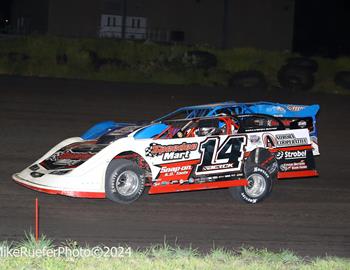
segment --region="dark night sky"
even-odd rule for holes
[[[294,38],[293,47],[295,51],[308,55],[320,54],[324,56],[335,57],[342,54],[350,55],[350,0],[326,0],[322,1],[318,0],[295,0],[295,11],[294,34]],[[10,21],[11,7],[11,2],[14,0],[0,0],[0,17],[1,21],[0,26],[4,27],[4,20],[7,19]]]
[[[295,0],[295,13],[294,36],[294,50],[308,54],[320,54],[326,56],[334,57],[340,54],[345,54],[350,55],[350,0],[344,0],[322,1],[318,0]]]
[[[10,17],[10,13],[12,0],[1,0],[0,3],[0,20],[9,19]]]

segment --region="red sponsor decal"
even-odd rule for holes
[[[280,165],[280,170],[283,171],[289,171],[304,170],[308,169],[308,167],[305,161],[306,160],[302,160],[298,162],[284,163]]]
[[[190,160],[188,161],[179,162],[164,164],[162,164],[161,167],[160,173],[159,173],[157,181],[161,181],[182,180],[187,180],[193,168],[193,165],[199,163],[199,160]]]
[[[150,145],[151,146],[147,148],[146,151],[155,156],[161,155],[165,153],[169,153],[174,152],[174,153],[179,152],[193,151],[197,149],[198,145],[198,143],[186,143],[184,142],[180,144],[168,145],[162,145],[154,143]]]
[[[71,159],[82,160],[86,160],[92,157],[93,155],[94,154],[86,153],[75,153],[67,152],[65,153],[64,153],[59,156],[58,155],[58,159]]]

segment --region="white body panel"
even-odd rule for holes
[[[154,181],[160,171],[161,167],[156,165],[181,161],[201,159],[200,144],[209,138],[219,138],[218,147],[227,139],[228,135],[195,137],[176,139],[136,139],[132,136],[135,132],[128,136],[117,140],[111,143],[81,165],[73,169],[69,173],[62,175],[49,174],[53,171],[48,170],[41,166],[36,172],[44,174],[40,177],[32,177],[30,173],[34,172],[28,167],[19,173],[12,175],[16,181],[33,187],[54,190],[66,191],[66,193],[77,191],[82,192],[105,192],[105,176],[107,167],[114,157],[123,152],[130,151],[137,153],[145,159],[150,167]],[[311,144],[308,129],[300,129],[296,130],[285,130],[266,132],[258,132],[246,134],[229,135],[232,137],[236,136],[245,137],[244,144],[245,151],[251,151],[258,147],[262,147],[266,148],[268,144],[275,144],[268,146],[275,147],[286,147]],[[185,155],[174,158],[170,152],[167,157],[163,154],[156,156],[150,156],[148,150],[153,143],[163,146],[186,144],[185,145],[197,144],[196,150],[191,150]],[[54,147],[42,157],[32,164],[37,164],[49,157],[64,146],[77,142],[84,142],[81,138],[75,137],[63,141]]]

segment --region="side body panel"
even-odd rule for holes
[[[246,155],[257,148],[267,148],[273,153],[278,163],[279,177],[296,177],[311,176],[311,171],[316,175],[308,129],[300,129],[296,130],[286,130],[243,134],[208,136],[176,139],[136,139],[130,136],[116,140],[64,175],[54,175],[51,170],[39,165],[43,160],[49,157],[66,145],[86,142],[79,138],[68,139],[59,144],[34,163],[38,167],[33,171],[30,166],[13,176],[14,180],[30,188],[49,193],[80,197],[86,197],[101,198],[105,196],[105,175],[108,165],[117,155],[127,152],[134,152],[141,156],[149,165],[152,176],[150,194],[169,192],[240,186],[247,184],[244,174],[244,164]],[[39,178],[34,174],[40,174]]]
[[[309,176],[317,176],[315,166],[310,137],[307,129],[300,129],[298,130],[286,130],[266,132],[259,132],[253,133],[206,137],[200,137],[180,139],[168,139],[152,141],[149,146],[145,149],[146,160],[151,165],[153,177],[153,182],[150,192],[152,194],[179,191],[195,190],[246,185],[246,181],[243,169],[244,168],[245,156],[257,148],[269,149],[276,161],[279,179]]]

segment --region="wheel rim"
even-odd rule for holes
[[[261,196],[264,192],[266,188],[266,183],[265,179],[262,175],[258,174],[251,174],[248,178],[248,185],[244,187],[246,194],[251,197],[255,198]]]
[[[128,196],[133,195],[138,188],[139,186],[138,176],[135,172],[131,171],[125,171],[118,175],[118,176],[115,183],[116,188],[119,194],[123,195],[124,196]]]

